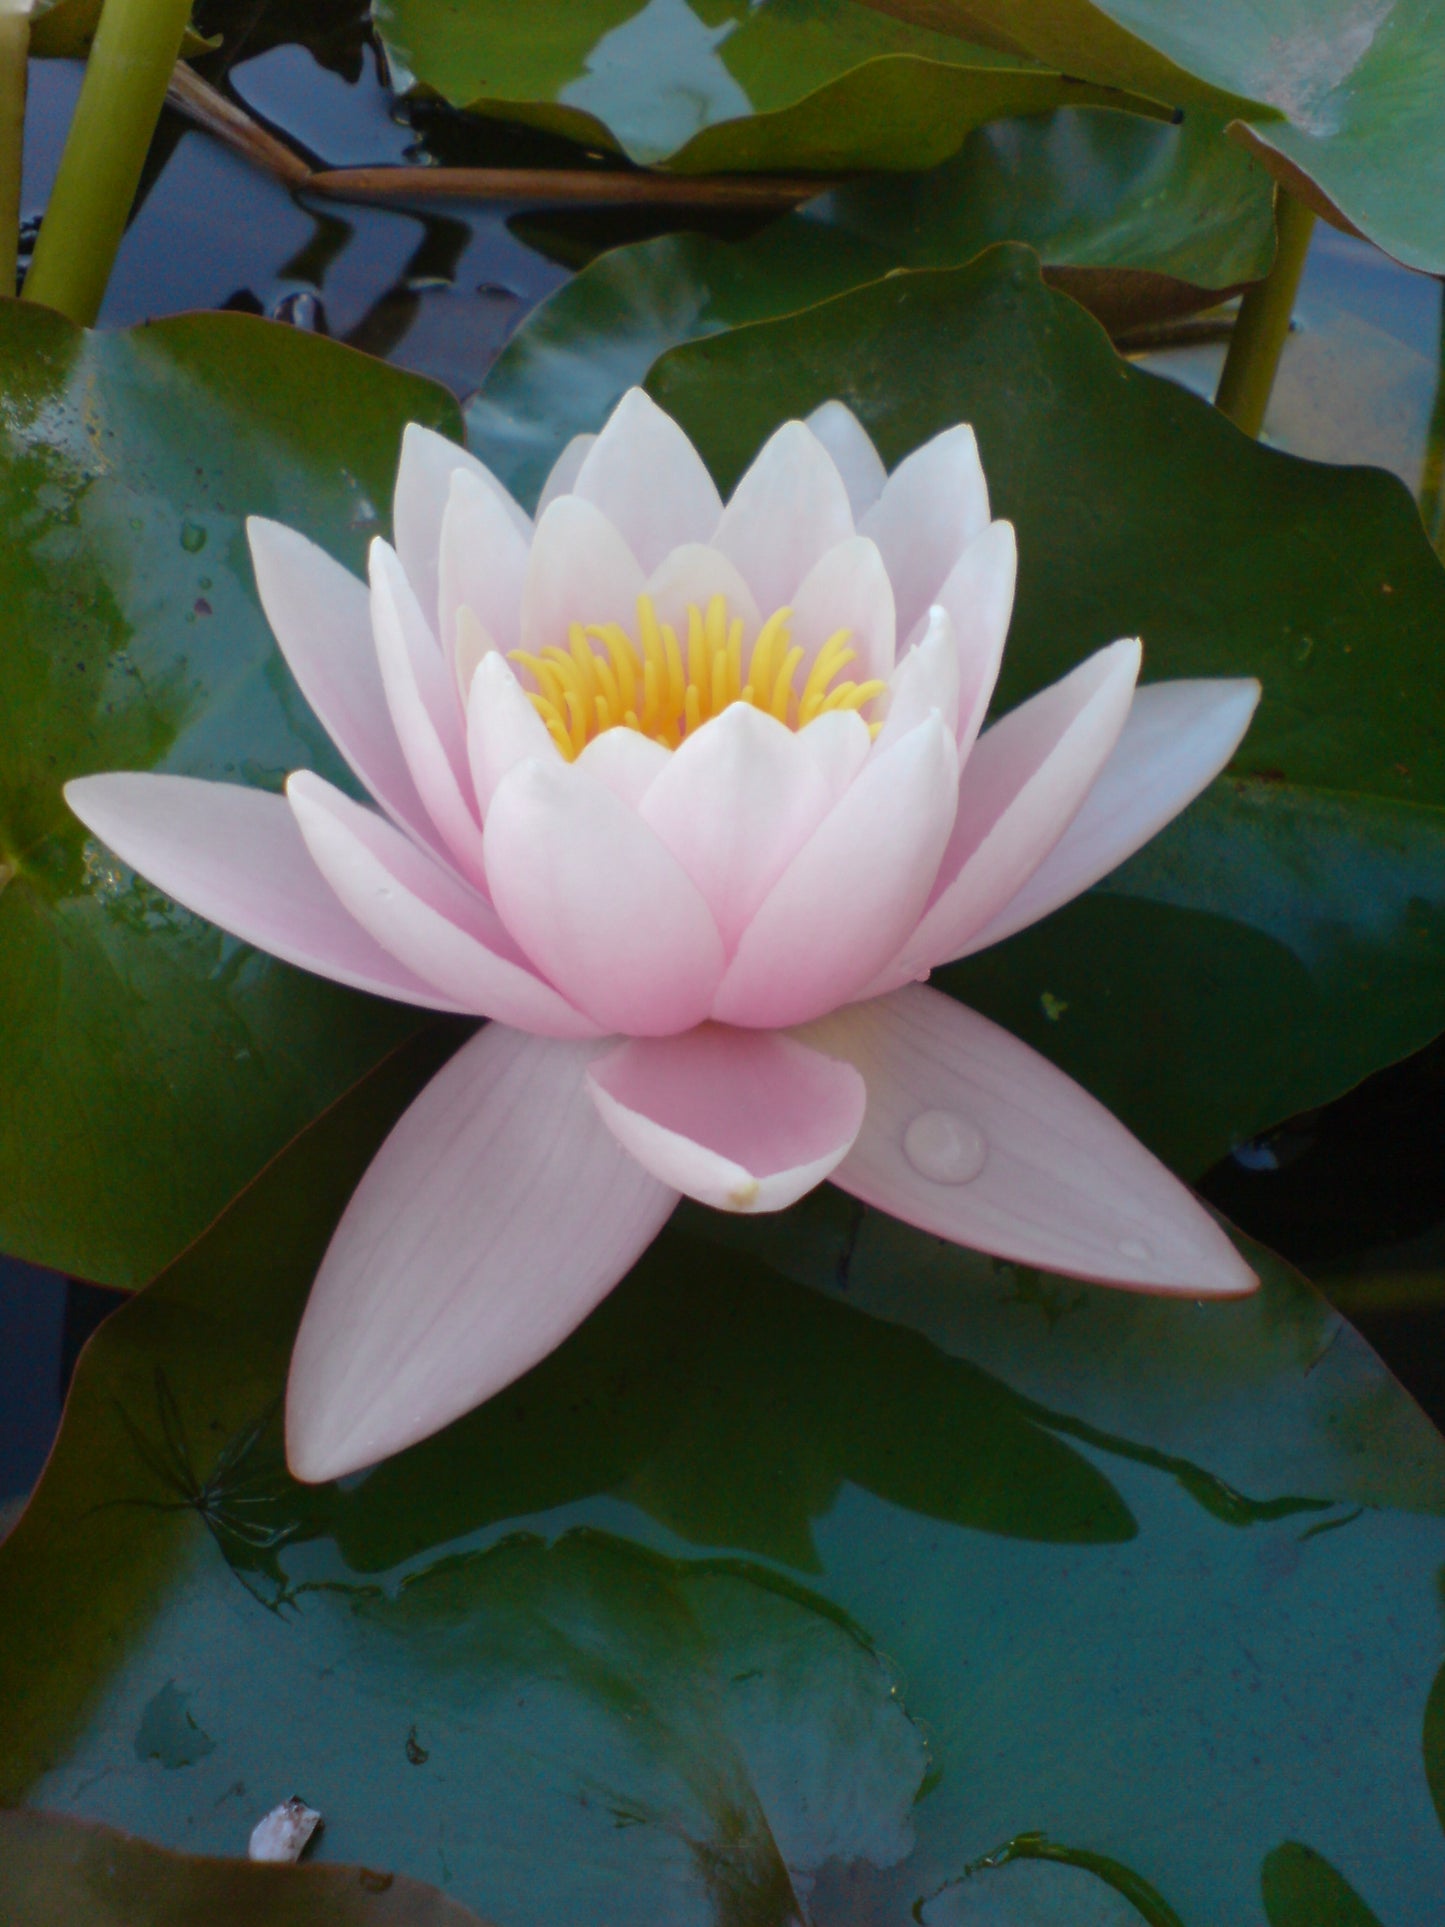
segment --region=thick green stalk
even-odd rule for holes
[[[105,0],[65,149],[24,288],[24,298],[50,306],[85,326],[95,322],[189,19],[190,0]]]
[[[30,0],[0,0],[0,296],[13,296],[16,282],[29,33]]]
[[[1252,437],[1260,433],[1289,327],[1315,219],[1314,213],[1280,188],[1276,196],[1277,246],[1275,260],[1267,277],[1248,290],[1243,298],[1215,398],[1216,406]]]

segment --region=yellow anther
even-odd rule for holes
[[[685,645],[672,624],[660,622],[649,596],[638,597],[635,640],[620,623],[569,624],[566,648],[550,644],[535,652],[514,650],[509,658],[531,683],[529,700],[563,755],[574,760],[592,739],[612,728],[631,728],[670,748],[737,701],[763,710],[790,728],[802,729],[826,711],[863,709],[886,691],[884,682],[839,680],[856,658],[846,630],[837,631],[818,649],[799,690],[795,684],[807,652],[791,641],[791,609],[779,608],[761,625],[749,648],[745,618],[730,615],[725,596],[716,593],[704,604],[687,606]]]

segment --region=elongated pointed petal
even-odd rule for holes
[[[464,717],[454,671],[445,661],[395,553],[379,539],[371,547],[371,609],[377,656],[396,732],[418,792],[452,861],[475,886],[486,888],[480,828],[468,765]]]
[[[379,945],[347,912],[316,867],[283,796],[185,777],[124,772],[76,779],[64,787],[67,803],[88,829],[147,880],[189,910],[272,955],[337,982],[426,1008],[460,1011],[468,1008],[413,972]]]
[[[1260,696],[1260,685],[1252,679],[1177,680],[1138,688],[1122,735],[1076,815],[1050,854],[995,916],[970,939],[962,955],[974,953],[1041,919],[1109,874],[1176,816],[1226,767],[1246,732]]]
[[[521,598],[528,558],[528,544],[504,509],[497,494],[463,469],[454,473],[441,531],[439,565],[439,634],[444,662],[455,648],[458,609],[470,607],[497,648],[507,652],[519,643]]]
[[[889,478],[879,500],[860,521],[859,532],[878,542],[895,592],[899,635],[906,638],[930,603],[938,600],[938,590],[967,546],[989,523],[988,494],[972,428],[963,424],[944,431],[908,456]]]
[[[552,1037],[594,1036],[600,1030],[530,968],[489,903],[382,820],[310,772],[298,772],[288,781],[287,798],[313,861],[347,910],[383,948],[459,1007]]]
[[[937,991],[914,985],[871,1003],[853,1006],[803,1030],[803,1041],[855,1064],[868,1086],[867,1116],[853,1149],[833,1175],[835,1182],[858,1198],[938,1236],[1023,1264],[1134,1289],[1199,1297],[1239,1295],[1256,1288],[1256,1278],[1197,1200],[1097,1100],[1017,1039]]]
[[[661,1035],[690,1028],[706,1016],[725,963],[722,942],[706,902],[676,859],[628,804],[579,766],[547,765],[538,760],[521,764],[504,779],[491,803],[484,836],[493,899],[513,938],[549,980],[603,1029],[631,1035]]]
[[[761,619],[753,594],[734,563],[718,550],[705,544],[687,543],[670,552],[648,579],[646,586],[658,623],[671,624],[686,646],[688,610],[694,606],[703,611],[716,593],[725,596],[730,618],[742,617],[745,635],[750,639],[756,635]]]
[[[776,1034],[706,1025],[678,1037],[630,1041],[590,1065],[587,1082],[603,1119],[629,1153],[662,1182],[699,1201],[729,1211],[751,1213],[783,1209],[821,1182],[848,1152],[864,1119],[865,1082],[853,1066]]]
[[[746,927],[710,1012],[719,1022],[774,1029],[804,1022],[858,994],[915,925],[947,841],[956,800],[956,761],[952,736],[936,715],[883,755],[872,758],[795,858]]]
[[[555,744],[508,662],[495,651],[483,657],[472,680],[468,700],[467,738],[470,769],[477,802],[484,815],[501,780],[519,763],[533,756],[544,761],[561,758]]]
[[[876,741],[875,753],[883,753],[936,710],[951,733],[956,733],[959,707],[959,673],[958,654],[949,617],[943,607],[934,605],[926,633],[900,661],[890,681],[886,719]]]
[[[531,520],[487,467],[463,447],[414,422],[405,429],[393,500],[393,531],[396,551],[429,626],[438,625],[438,565],[442,525],[454,473],[461,468],[494,493],[524,540],[530,538]]]
[[[877,545],[865,537],[852,535],[822,555],[800,583],[793,598],[792,642],[804,650],[804,662],[810,665],[825,642],[839,630],[849,631],[849,647],[856,652],[857,661],[848,668],[849,677],[859,682],[889,676],[895,664],[895,612],[892,588]]]
[[[1128,715],[1140,661],[1139,643],[1125,640],[1098,652],[1068,676],[1015,709],[978,740],[962,771],[952,837],[940,867],[935,899],[906,945],[907,956],[933,965],[957,956],[977,931],[1015,894],[1060,838],[1117,743]]]
[[[544,483],[536,505],[534,520],[539,520],[547,507],[560,495],[570,493],[587,455],[597,439],[596,433],[581,433],[572,437],[557,458]]]
[[[805,423],[833,459],[847,490],[855,521],[860,519],[879,498],[887,481],[885,467],[869,435],[852,411],[839,400],[828,400],[804,419]]]
[[[719,522],[712,544],[736,563],[763,612],[788,604],[803,578],[821,556],[854,533],[852,514],[844,484],[830,456],[809,429],[797,421],[786,423],[774,433],[740,481]]]
[[[618,623],[631,633],[635,627],[637,598],[644,585],[644,574],[619,531],[593,504],[569,493],[554,500],[538,523],[531,549],[523,594],[521,623],[523,648],[534,653],[548,647],[568,649],[570,626]]]
[[[958,739],[961,757],[967,755],[980,732],[997,680],[1012,611],[1017,569],[1016,537],[1011,523],[995,520],[970,542],[939,590],[935,601],[948,612],[958,653],[960,685]]]
[[[639,814],[674,855],[709,905],[726,949],[731,952],[760,903],[827,812],[831,801],[829,786],[803,738],[770,715],[745,703],[735,703],[682,743],[668,759],[643,799]]]
[[[584,1084],[589,1047],[548,1042],[491,1024],[463,1047],[406,1112],[371,1165],[343,1215],[314,1285],[295,1347],[287,1393],[287,1451],[295,1476],[313,1483],[342,1476],[426,1437],[520,1376],[566,1338],[631,1266],[665,1222],[677,1197],[627,1155],[601,1121]]]
[[[597,505],[618,528],[644,570],[654,569],[671,550],[685,543],[705,543],[711,538],[722,511],[722,501],[707,469],[683,430],[638,387],[624,394],[580,466],[571,491]]]

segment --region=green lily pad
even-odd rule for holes
[[[1379,1919],[1325,1858],[1307,1846],[1291,1840],[1273,1851],[1265,1861],[1261,1878],[1262,1896],[1269,1927],[1382,1927]]]
[[[1236,134],[1285,186],[1345,225],[1352,226],[1408,267],[1445,274],[1445,7],[1440,0],[1296,0],[1263,11],[1240,0],[1202,10],[1154,0],[1042,0],[1021,9],[1013,0],[867,0],[887,17],[1025,53],[1068,72],[1167,101],[1237,115]]]
[[[1073,295],[1117,327],[1144,316],[1188,311],[1267,273],[1275,248],[1272,193],[1265,175],[1223,137],[1222,123],[1201,113],[1169,127],[1096,109],[1064,109],[1052,115],[999,123],[971,134],[958,156],[922,176],[876,177],[845,185],[740,243],[695,234],[670,235],[613,250],[591,263],[529,316],[494,363],[467,411],[469,441],[524,500],[534,499],[551,463],[573,433],[598,429],[618,397],[668,348],[753,321],[790,313],[880,278],[897,267],[959,267],[995,240],[1027,240]]]
[[[50,1814],[0,1811],[0,1907],[8,1927],[198,1927],[372,1927],[484,1927],[476,1915],[423,1884],[358,1867],[287,1867],[170,1852],[118,1831]]]
[[[959,44],[955,38],[884,18],[853,0],[564,0],[540,10],[520,11],[500,0],[373,0],[372,12],[397,88],[438,94],[452,105],[547,129],[649,166],[664,163],[681,172],[928,168],[955,152],[969,129],[1003,115],[1043,112],[1063,104],[1123,104],[1117,89],[1078,82],[1026,56]],[[1164,111],[1143,100],[1127,103],[1152,116]]]
[[[0,499],[8,532],[0,556],[0,640],[7,668],[0,703],[0,1043],[0,1250],[121,1287],[141,1284],[193,1239],[265,1161],[414,1028],[417,1014],[345,991],[265,958],[179,910],[112,860],[65,808],[60,787],[69,777],[100,769],[155,768],[276,787],[291,767],[314,764],[345,780],[329,744],[282,665],[256,601],[242,523],[253,512],[294,523],[359,568],[367,538],[383,526],[403,425],[414,417],[455,433],[455,404],[438,388],[315,337],[241,316],[184,317],[112,336],[85,335],[48,310],[0,302],[0,377],[8,402],[0,429]]]
[[[568,1345],[488,1406],[358,1481],[302,1489],[285,1475],[275,1417],[293,1327],[328,1230],[383,1132],[446,1048],[439,1039],[411,1045],[297,1141],[182,1260],[103,1325],[82,1358],[58,1445],[32,1503],[0,1553],[0,1800],[90,1816],[188,1851],[237,1853],[259,1812],[294,1790],[326,1815],[314,1854],[422,1879],[510,1927],[569,1920],[785,1923],[859,1918],[1079,1922],[1152,1897],[1184,1921],[1255,1921],[1260,1865],[1280,1839],[1327,1838],[1338,1870],[1395,1924],[1426,1917],[1445,1873],[1418,1737],[1439,1654],[1437,1571],[1445,1554],[1445,1445],[1351,1331],[1302,1281],[1262,1253],[1263,1293],[1212,1308],[1131,1297],[994,1263],[920,1235],[825,1189],[782,1218],[724,1219],[690,1207]],[[214,1744],[180,1764],[141,1755],[135,1740],[164,1689]]]
[[[890,464],[950,422],[974,422],[995,508],[1019,528],[1019,592],[998,702],[1009,707],[1118,634],[1143,635],[1146,678],[1257,674],[1265,687],[1260,711],[1228,778],[1097,890],[1012,940],[937,975],[938,982],[1017,1031],[1093,1089],[1177,1168],[1193,1175],[1279,1117],[1329,1099],[1368,1072],[1424,1044],[1445,1025],[1445,766],[1440,759],[1439,638],[1445,631],[1445,577],[1402,485],[1379,472],[1311,464],[1255,445],[1194,396],[1122,363],[1088,315],[1041,284],[1036,260],[1021,248],[997,248],[957,272],[903,273],[804,312],[676,349],[656,363],[647,385],[697,440],[722,484],[731,485],[770,426],[837,393],[856,409]]]

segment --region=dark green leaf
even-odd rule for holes
[[[1181,6],[1174,0],[1034,0],[1024,8],[1013,0],[868,0],[887,15],[1000,47],[1014,47],[1065,71],[1166,101],[1240,115],[1238,134],[1285,185],[1359,231],[1405,264],[1434,274],[1445,272],[1445,4],[1438,0],[1296,0],[1285,6],[1261,10],[1242,0],[1205,8]]]
[[[1329,1862],[1310,1847],[1291,1840],[1272,1851],[1265,1860],[1261,1875],[1261,1892],[1269,1927],[1381,1927],[1380,1921]]]
[[[1005,122],[972,134],[957,157],[925,175],[861,180],[824,196],[745,242],[732,244],[693,234],[671,235],[614,250],[588,266],[529,317],[493,366],[468,411],[468,435],[479,452],[526,500],[534,497],[552,460],[573,433],[598,429],[614,402],[667,348],[752,321],[790,313],[877,279],[896,267],[961,266],[994,240],[1028,240],[1067,280],[1068,290],[1118,325],[1142,313],[1183,312],[1268,271],[1274,244],[1271,192],[1263,175],[1223,138],[1221,123],[1197,114],[1177,128],[1099,110],[1068,109],[1046,117]]]
[[[6,663],[0,718],[0,1249],[116,1285],[140,1284],[185,1246],[270,1156],[416,1026],[416,1013],[357,996],[271,961],[184,914],[113,861],[66,810],[60,788],[69,777],[105,769],[161,769],[273,787],[303,763],[346,781],[332,749],[285,671],[256,602],[242,525],[246,514],[269,514],[305,530],[357,568],[386,514],[402,425],[414,417],[455,433],[456,407],[438,388],[313,336],[239,316],[183,317],[109,337],[82,334],[48,310],[0,302],[0,497],[7,533],[0,559],[0,640]]]
[[[1419,1760],[1420,1715],[1439,1656],[1437,1573],[1445,1549],[1445,1446],[1352,1333],[1302,1282],[1262,1255],[1263,1294],[1212,1308],[1130,1297],[995,1264],[923,1237],[826,1190],[782,1218],[727,1219],[690,1208],[563,1350],[480,1412],[345,1487],[299,1488],[285,1476],[275,1418],[291,1330],[328,1230],[373,1148],[440,1055],[438,1043],[411,1047],[300,1139],[174,1268],[105,1324],[87,1349],[40,1493],[0,1553],[0,1798],[95,1815],[189,1849],[236,1852],[259,1812],[295,1791],[327,1816],[317,1853],[404,1871],[515,1927],[568,1922],[770,1923],[966,1919],[961,1897],[1080,1927],[1089,1907],[1164,1902],[1190,1923],[1252,1920],[1267,1844],[1305,1828],[1400,1921],[1426,1917],[1445,1866]],[[162,1698],[183,1759],[136,1746]],[[999,1845],[1044,1832],[1058,1861],[1000,1864]]]
[[[648,385],[691,433],[729,487],[772,425],[837,393],[858,411],[890,463],[950,422],[973,421],[995,505],[1020,531],[1019,596],[998,701],[1009,707],[1117,634],[1141,633],[1148,677],[1258,674],[1265,699],[1230,778],[1092,895],[1005,945],[939,974],[943,985],[1006,1023],[1086,1082],[1178,1168],[1194,1174],[1278,1117],[1320,1102],[1432,1037],[1445,1023],[1445,764],[1439,756],[1439,638],[1445,631],[1445,578],[1402,486],[1379,472],[1325,468],[1258,447],[1194,397],[1121,362],[1098,327],[1073,304],[1046,290],[1025,250],[998,248],[956,273],[905,273],[802,313],[677,349],[657,363]]]
[[[483,1927],[475,1914],[415,1881],[359,1867],[285,1867],[170,1852],[119,1831],[50,1814],[0,1811],[0,1915],[10,1927]]]
[[[1063,104],[1122,104],[1116,89],[1081,84],[1030,58],[959,44],[956,39],[883,18],[853,0],[559,0],[543,9],[519,10],[504,0],[373,0],[372,13],[399,88],[431,90],[451,103],[621,151],[640,165],[667,163],[682,172],[930,167],[956,151],[968,130],[1002,115],[1042,112]],[[1141,100],[1132,104],[1148,114],[1161,111]]]

